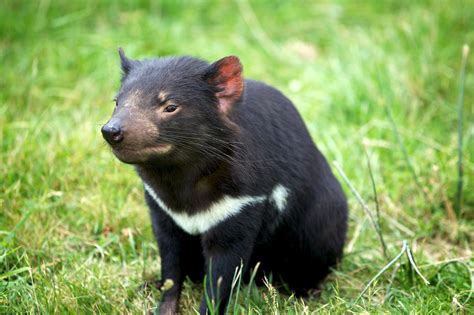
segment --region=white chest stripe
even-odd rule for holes
[[[289,192],[287,188],[280,184],[279,184],[274,187],[274,188],[269,198],[270,201],[275,205],[277,209],[281,212],[285,209]]]
[[[266,200],[266,196],[252,196],[232,197],[227,195],[211,205],[208,210],[197,212],[196,214],[190,215],[187,213],[179,213],[172,210],[158,197],[153,189],[149,185],[144,184],[145,189],[157,203],[182,229],[190,234],[195,235],[206,231],[228,218],[240,212],[244,206],[262,202]]]

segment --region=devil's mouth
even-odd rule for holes
[[[143,148],[138,148],[123,146],[115,146],[111,148],[116,155],[121,156],[129,154],[145,156],[168,153],[172,148],[172,145],[167,143],[163,143],[159,144],[156,144],[152,146],[142,147]]]
[[[159,151],[161,151],[161,153],[167,153],[170,149],[171,151],[172,145],[167,143],[163,143],[161,144],[156,145],[153,149]]]

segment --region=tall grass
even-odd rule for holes
[[[101,138],[99,129],[113,110],[112,98],[119,84],[120,73],[117,47],[122,46],[131,58],[191,54],[212,61],[233,53],[241,58],[245,76],[267,82],[283,91],[296,105],[319,148],[330,161],[338,161],[344,177],[335,170],[348,194],[351,212],[345,258],[317,292],[302,300],[273,285],[270,277],[264,286],[247,285],[236,277],[229,312],[238,314],[385,313],[473,313],[472,292],[472,241],[474,237],[474,173],[472,115],[474,108],[472,58],[465,53],[459,77],[459,47],[474,42],[474,1],[311,1],[303,3],[280,1],[190,2],[168,1],[5,1],[0,2],[0,313],[144,313],[155,309],[161,290],[137,290],[142,283],[160,277],[160,258],[151,230],[140,183],[132,168],[116,161]],[[199,305],[203,286],[186,281],[180,304],[184,314],[193,313]],[[455,220],[446,217],[454,208],[457,214]],[[371,152],[368,165],[365,150]],[[426,286],[419,273],[430,283]]]
[[[465,77],[466,68],[467,64],[467,60],[469,52],[469,45],[465,44],[462,51],[462,62],[460,80],[460,88],[458,104],[458,163],[458,181],[456,199],[456,212],[459,218],[461,214],[463,184],[464,167],[463,169],[463,123],[464,101]]]

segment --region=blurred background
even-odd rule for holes
[[[474,44],[474,1],[105,1],[0,1],[0,313],[79,313],[141,313],[152,309],[161,292],[140,292],[135,289],[145,280],[159,275],[159,258],[142,195],[142,187],[132,167],[118,163],[102,140],[99,127],[109,119],[120,78],[118,47],[123,47],[129,58],[194,55],[211,62],[231,53],[240,57],[246,77],[261,80],[280,89],[295,103],[314,139],[341,180],[351,203],[351,218],[345,259],[316,296],[303,300],[276,292],[272,286],[261,288],[245,287],[231,309],[238,313],[301,313],[384,312],[411,313],[473,311],[472,290],[474,222],[474,159],[473,154],[474,72],[472,52],[466,59],[465,91],[461,90],[462,46]],[[404,255],[361,296],[362,290],[386,264],[401,251],[405,239],[420,271],[431,284],[425,284]],[[187,283],[182,298],[183,314],[193,313],[202,293],[201,286]],[[459,136],[463,136],[463,182],[461,190],[458,182]],[[349,188],[348,182],[357,190],[366,206],[365,211]],[[336,160],[347,181],[334,166]],[[463,93],[463,107],[458,105]],[[385,242],[385,254],[380,238]]]

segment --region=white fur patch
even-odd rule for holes
[[[274,187],[274,188],[269,198],[270,201],[275,205],[277,209],[282,213],[285,208],[287,203],[287,199],[289,194],[289,190],[287,188],[280,184],[279,184]]]
[[[246,205],[249,205],[262,202],[266,200],[266,196],[249,196],[233,197],[226,195],[219,200],[211,204],[207,210],[201,211],[191,215],[182,212],[180,213],[176,212],[171,209],[158,197],[153,189],[149,185],[144,184],[145,189],[156,202],[182,229],[190,234],[194,235],[202,233],[208,230],[228,218],[239,213]]]

